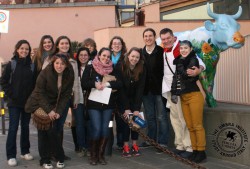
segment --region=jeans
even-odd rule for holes
[[[24,108],[14,107],[8,107],[9,111],[9,128],[6,145],[7,160],[9,160],[11,158],[16,158],[17,150],[16,141],[18,128],[19,124],[19,119],[21,122],[21,132],[20,139],[21,155],[24,155],[30,153],[29,148],[30,148],[29,133],[29,126],[31,115],[30,113],[26,113],[24,110]]]
[[[111,119],[112,115],[113,109],[107,109],[103,110],[95,109],[89,109],[88,112],[89,112],[89,116],[91,125],[91,129],[92,133],[91,134],[91,138],[94,140],[100,139],[101,137],[108,138],[109,136],[109,123]]]
[[[84,110],[84,105],[82,104],[78,104],[77,108],[76,109],[72,109],[73,115],[74,113],[75,121],[76,130],[77,140],[78,146],[81,148],[87,148],[86,145],[85,139],[86,141],[85,135],[86,137],[85,130],[85,125],[86,121],[85,123]]]
[[[64,124],[66,120],[68,113],[68,112],[70,105],[71,101],[70,99],[67,103],[63,112],[58,120],[57,124],[56,125],[56,130],[59,132],[63,132]]]
[[[64,151],[61,143],[60,138],[61,137],[59,132],[57,132],[56,125],[59,121],[60,120],[57,120],[53,121],[53,126],[48,130],[38,130],[38,146],[39,154],[41,158],[40,161],[40,165],[46,164],[50,164],[51,162],[50,160],[51,156],[51,152],[53,152],[55,156],[56,159],[61,162],[64,162]],[[52,145],[53,147],[50,146]]]
[[[147,135],[152,139],[153,139],[159,143],[160,144],[168,145],[169,133],[169,127],[170,129],[169,122],[168,113],[165,106],[163,104],[162,96],[160,95],[154,95],[150,93],[148,95],[144,95],[143,98],[143,104],[145,111],[146,119],[148,123],[148,131]],[[158,127],[157,125],[158,123]]]

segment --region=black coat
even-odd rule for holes
[[[187,69],[191,68],[194,66],[198,67],[199,69],[199,64],[198,60],[194,51],[191,51],[191,52],[187,57],[183,58],[180,57],[182,56],[178,56],[178,57],[174,59],[173,64],[176,65],[176,71],[173,77],[173,79],[171,89],[171,94],[174,95],[179,95],[196,91],[200,91],[198,86],[197,86],[196,82],[199,78],[199,76],[193,77],[188,76],[187,73]]]
[[[19,58],[15,55],[12,59],[12,60],[16,60],[16,66],[14,70],[14,72],[12,72],[11,67],[11,61],[9,62],[4,70],[0,81],[2,88],[5,93],[7,98],[8,106],[12,107],[17,107],[24,108],[24,106],[29,96],[34,88],[35,82],[35,74],[31,69],[31,61],[30,57],[23,58]]]
[[[81,79],[82,90],[90,91],[92,89],[90,88],[95,88],[96,77],[100,77],[99,78],[102,82],[103,76],[99,74],[95,71],[95,70],[92,65],[87,65]],[[87,108],[90,109],[100,109],[98,110],[112,109],[116,107],[117,92],[112,92],[110,98],[108,105],[93,101],[87,99]],[[122,87],[122,83],[120,79],[119,74],[114,70],[109,74],[116,77],[116,81],[113,81],[109,82],[111,86],[110,88],[117,90],[121,88]]]
[[[163,48],[157,45],[156,45],[152,53],[150,54],[149,55],[146,51],[146,47],[143,48],[142,53],[144,57],[145,61],[146,71],[146,77],[144,93],[146,95],[150,92],[154,95],[161,95],[162,93],[162,83],[164,72],[164,68],[163,55],[164,51]]]
[[[143,96],[145,83],[146,75],[146,70],[144,66],[143,71],[139,76],[139,78],[136,82],[134,78],[129,76],[129,75],[123,73],[123,69],[124,65],[120,64],[119,67],[119,71],[121,75],[121,79],[123,84],[123,86],[119,91],[120,104],[122,104],[123,109],[126,110],[136,111],[140,111],[141,106],[142,102],[142,98]]]
[[[74,73],[73,69],[71,65],[64,70],[62,77],[62,82],[61,91],[58,102],[57,107],[56,106],[58,95],[59,92],[57,84],[58,84],[58,76],[57,72],[53,69],[53,64],[49,64],[45,69],[40,72],[37,79],[35,88],[28,100],[26,106],[25,104],[25,109],[28,113],[32,113],[37,109],[40,107],[47,113],[50,113],[56,107],[56,108],[55,112],[61,114],[62,114],[64,110],[66,105],[70,98],[71,97],[74,80]]]

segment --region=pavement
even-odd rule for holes
[[[176,160],[172,157],[167,154],[163,153],[158,153],[154,147],[145,148],[141,149],[142,156],[137,157],[125,158],[121,156],[121,150],[116,150],[115,143],[113,149],[112,156],[106,156],[108,164],[106,165],[100,165],[94,166],[90,165],[88,157],[84,157],[80,158],[74,151],[74,146],[72,138],[71,131],[68,127],[65,127],[64,134],[64,144],[63,142],[64,150],[66,155],[71,157],[71,160],[65,162],[66,168],[73,169],[167,169],[192,169],[192,167],[188,165]],[[30,123],[30,140],[31,144],[30,153],[34,156],[34,160],[26,161],[20,158],[20,148],[19,144],[20,136],[20,128],[19,130],[17,140],[17,156],[18,166],[14,167],[9,167],[7,163],[6,156],[6,151],[5,147],[7,136],[7,131],[6,135],[0,134],[0,169],[35,169],[39,169],[43,168],[39,165],[38,140],[37,139],[37,132],[34,126]],[[250,166],[246,166],[235,163],[214,158],[208,156],[207,161],[201,164],[200,165],[208,169],[250,169]],[[8,119],[5,123],[8,129]],[[0,133],[3,133],[1,128]],[[56,162],[53,162],[54,167]],[[139,140],[140,143],[143,140]],[[0,119],[1,125],[2,123]]]

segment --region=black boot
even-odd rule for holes
[[[90,153],[90,164],[93,165],[97,165],[98,158],[97,157],[98,148],[99,140],[91,140],[90,146],[91,144]]]
[[[98,155],[99,159],[99,163],[103,165],[106,165],[107,163],[104,156],[106,146],[108,139],[109,138],[101,138],[99,142],[99,154]]]
[[[193,151],[192,155],[188,158],[188,160],[193,161],[194,161],[195,158],[197,154],[197,150],[193,150]]]
[[[80,149],[77,142],[77,138],[76,127],[71,127],[71,130],[74,144],[75,148],[75,152],[77,152],[77,154],[80,150]]]
[[[197,153],[195,157],[194,162],[199,163],[200,163],[206,159],[206,155],[205,151],[197,151]]]

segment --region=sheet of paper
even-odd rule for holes
[[[104,88],[103,90],[99,90],[94,88],[92,88],[88,99],[94,101],[105,104],[108,104],[109,102],[110,97],[112,89],[110,88]]]

